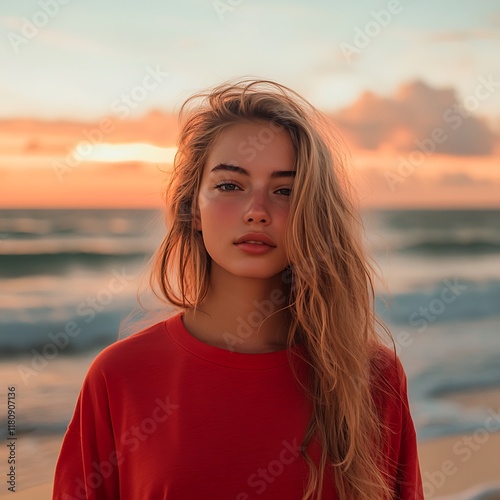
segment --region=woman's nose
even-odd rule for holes
[[[254,222],[269,223],[271,219],[267,205],[265,197],[262,193],[254,193],[249,201],[249,204],[245,212],[245,222]]]

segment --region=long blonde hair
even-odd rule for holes
[[[386,476],[383,453],[384,428],[373,398],[373,358],[381,342],[376,329],[377,323],[388,332],[374,311],[373,269],[363,247],[360,221],[345,172],[345,148],[323,115],[291,89],[268,80],[243,80],[223,84],[210,91],[199,93],[188,99],[181,108],[181,118],[187,113],[178,141],[178,149],[166,194],[168,232],[156,254],[150,280],[151,287],[169,303],[181,308],[194,307],[202,301],[208,290],[210,274],[210,258],[193,223],[203,168],[212,146],[223,131],[231,125],[251,121],[268,121],[288,131],[296,152],[296,173],[290,201],[289,224],[286,239],[291,275],[290,297],[287,304],[292,320],[288,339],[289,347],[299,341],[305,345],[312,374],[307,391],[313,403],[313,414],[303,442],[303,455],[309,465],[310,473],[303,499],[320,498],[325,474],[332,474],[340,499],[379,500],[391,498],[391,481]],[[308,454],[307,447],[314,439],[318,439],[322,451],[318,467]],[[201,104],[190,106],[201,99]]]

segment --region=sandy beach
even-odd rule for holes
[[[5,499],[10,498],[16,500],[50,500],[52,492],[52,483],[50,482],[38,486],[17,491],[14,493],[10,492],[1,494],[0,499]]]
[[[486,491],[488,486],[498,491],[481,497],[482,500],[500,500],[500,465],[498,459],[500,452],[500,388],[471,391],[450,394],[445,397],[467,408],[487,408],[489,416],[482,427],[478,428],[472,433],[464,435],[456,435],[424,441],[419,444],[419,451],[425,498],[436,500],[469,500],[479,493]],[[13,493],[4,490],[0,495],[0,499],[14,498],[18,500],[51,500],[52,483],[48,482],[31,488],[20,489]]]
[[[488,415],[482,427],[478,428],[472,433],[464,435],[457,435],[425,441],[419,444],[419,454],[425,495],[426,499],[453,500],[468,500],[488,485],[492,488],[498,489],[499,493],[487,495],[484,500],[500,500],[500,464],[498,460],[500,453],[500,399],[500,388],[494,389],[471,391],[449,394],[446,398],[461,405],[465,408],[482,408],[487,410]]]

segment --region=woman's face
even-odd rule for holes
[[[295,151],[288,133],[271,122],[260,121],[256,122],[245,122],[228,127],[220,136],[210,151],[203,171],[198,199],[198,209],[196,229],[201,230],[205,247],[212,260],[212,270],[219,269],[240,277],[267,279],[283,271],[288,262],[284,239],[289,211],[291,190],[293,185],[295,169]],[[244,241],[253,241],[265,238],[268,244],[254,243],[240,243]]]

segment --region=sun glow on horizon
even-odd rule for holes
[[[160,147],[145,143],[102,143],[90,146],[88,142],[80,142],[75,147],[71,153],[71,155],[84,161],[103,162],[132,162],[136,161],[150,163],[165,163],[172,164],[177,151],[177,147]]]

